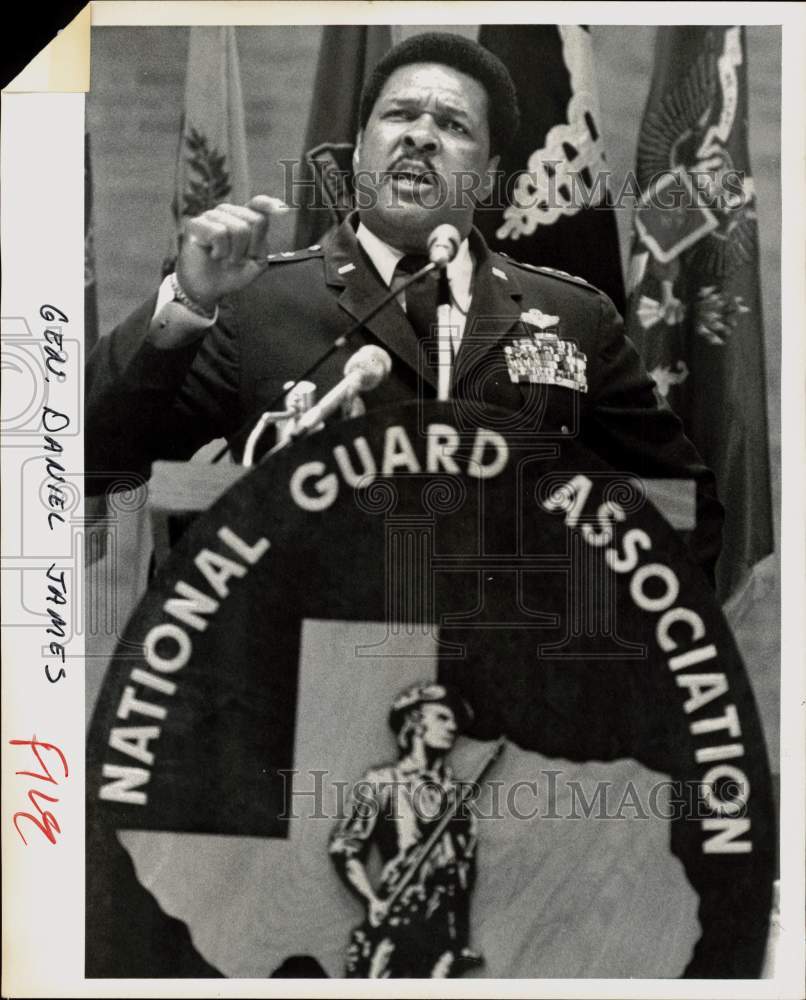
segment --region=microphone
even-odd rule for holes
[[[427,249],[429,260],[438,267],[443,268],[455,258],[461,243],[461,238],[457,228],[449,224],[441,224],[432,231],[427,240]]]
[[[453,352],[451,343],[450,322],[450,306],[451,300],[450,285],[447,273],[447,265],[455,258],[461,242],[461,238],[457,228],[449,224],[441,224],[432,231],[427,242],[429,260],[438,272],[438,284],[436,317],[438,333],[438,375],[437,400],[446,401],[450,398],[450,383]]]
[[[336,411],[351,401],[356,394],[370,391],[380,385],[390,373],[392,366],[392,361],[388,352],[377,345],[365,345],[349,358],[344,367],[344,378],[317,403],[301,416],[292,431],[293,436],[310,432]]]
[[[311,382],[304,380],[293,384],[284,401],[284,409],[276,412],[266,411],[260,416],[248,437],[243,451],[242,465],[249,469],[254,463],[254,454],[258,442],[269,425],[275,425],[280,445],[288,441],[293,434],[294,428],[300,415],[310,409],[314,404],[316,396],[316,386]]]
[[[309,379],[334,353],[345,345],[355,333],[362,329],[367,322],[384,309],[403,291],[410,285],[418,281],[427,274],[440,268],[444,268],[457,253],[461,240],[457,229],[449,224],[442,224],[433,230],[427,242],[430,260],[424,267],[409,276],[399,285],[390,287],[387,291],[364,316],[359,319],[343,334],[336,338],[330,346],[298,377],[297,382]],[[227,452],[236,448],[241,441],[245,440],[262,410],[262,406],[238,429],[211,459],[212,464],[218,462]],[[269,411],[280,404],[288,387],[268,404]],[[327,397],[317,405],[322,405]]]

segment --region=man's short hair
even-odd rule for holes
[[[376,66],[363,87],[359,110],[359,126],[363,131],[385,83],[395,69],[415,63],[436,63],[451,67],[473,78],[485,88],[488,98],[488,119],[491,154],[503,152],[513,140],[520,126],[520,114],[515,86],[507,69],[500,59],[476,42],[459,35],[442,32],[430,32],[411,37],[389,50]]]

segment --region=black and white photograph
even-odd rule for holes
[[[33,63],[3,93],[3,655],[4,996],[201,996],[336,995],[324,979],[405,980],[406,995],[641,996],[799,996],[803,988],[803,344],[802,71],[791,62],[804,37],[804,9],[765,5],[506,4],[123,4],[91,3],[52,44],[80,39],[87,67],[67,82],[66,56]],[[55,920],[64,931],[49,963],[32,957]],[[55,900],[50,922],[38,912],[44,886]],[[394,995],[369,984],[360,995]]]

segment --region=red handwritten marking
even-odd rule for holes
[[[19,825],[21,819],[28,819],[40,830],[51,844],[56,844],[56,834],[62,833],[59,824],[52,812],[42,809],[39,799],[55,804],[60,799],[35,788],[28,790],[28,799],[38,815],[21,811],[16,812],[13,817],[14,826],[26,846],[27,841]],[[31,740],[9,740],[11,746],[28,746],[34,755],[41,771],[21,770],[16,771],[16,775],[23,775],[55,785],[59,783],[44,760],[41,751],[51,751],[57,754],[64,772],[64,779],[70,775],[65,754],[55,745],[37,740],[35,735]]]

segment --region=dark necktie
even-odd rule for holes
[[[419,338],[429,338],[432,334],[432,327],[436,322],[437,296],[437,284],[432,273],[430,273],[407,287],[404,291],[407,317]],[[424,255],[405,255],[397,264],[395,270],[395,278],[406,279],[428,263],[428,257]]]

